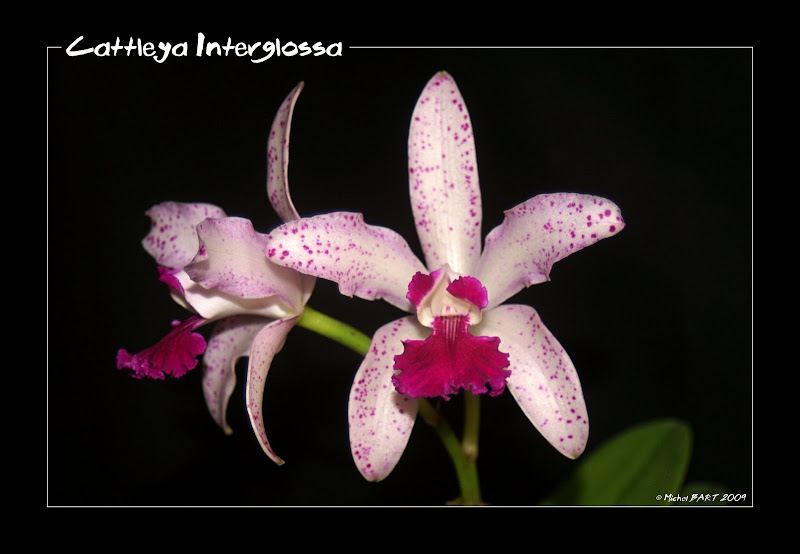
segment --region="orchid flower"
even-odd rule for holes
[[[133,355],[122,349],[117,354],[117,367],[133,370],[133,377],[163,379],[165,374],[178,378],[197,366],[197,357],[204,352],[202,381],[206,403],[213,418],[226,434],[233,433],[226,419],[227,406],[236,383],[235,366],[240,357],[249,356],[246,389],[246,406],[253,429],[265,453],[280,466],[283,462],[270,446],[262,419],[262,401],[265,382],[273,357],[282,347],[287,335],[302,314],[316,279],[269,262],[265,254],[266,235],[256,232],[248,219],[227,216],[222,209],[214,205],[167,202],[155,206],[146,213],[152,220],[151,230],[141,243],[159,264],[160,280],[168,284],[173,300],[195,313],[183,322],[173,321],[173,330],[155,346]],[[271,204],[284,222],[299,219],[288,190],[288,149],[292,111],[303,85],[301,82],[287,97],[275,117],[268,141],[268,163],[267,190]],[[195,329],[212,322],[216,322],[208,343]]]
[[[338,212],[288,222],[268,235],[268,255],[275,263],[338,283],[341,294],[373,300],[380,298],[412,314],[379,327],[353,381],[349,401],[349,429],[351,450],[358,469],[367,480],[382,480],[393,470],[405,448],[416,417],[420,398],[440,397],[447,398],[461,389],[498,396],[506,387],[533,425],[558,451],[572,459],[583,453],[588,437],[588,417],[581,387],[573,362],[531,306],[502,303],[524,288],[548,280],[553,263],[580,249],[619,232],[625,226],[619,208],[607,199],[572,193],[538,195],[505,212],[505,221],[489,233],[481,250],[481,200],[472,127],[465,103],[451,75],[441,72],[428,82],[413,111],[408,142],[410,195],[415,224],[426,263],[420,261],[402,237],[392,230],[366,224],[362,214]]]

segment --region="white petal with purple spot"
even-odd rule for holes
[[[476,276],[487,289],[489,294],[489,308],[499,305],[525,287],[547,281],[553,264],[574,252],[619,232],[625,225],[618,207],[607,199],[589,195],[563,193],[536,196],[505,212],[505,221],[488,234]]]
[[[160,265],[174,269],[180,269],[189,264],[196,254],[199,246],[195,226],[207,218],[222,218],[227,216],[222,209],[211,204],[193,203],[165,202],[152,207],[145,214],[151,218],[151,229],[147,236],[142,240],[143,247],[156,261]]]
[[[293,204],[289,192],[288,173],[290,129],[294,105],[304,85],[301,81],[290,93],[284,101],[274,119],[268,140],[267,155],[267,191],[269,200],[279,217],[285,222],[294,220],[300,217]]]
[[[235,367],[238,360],[244,356],[249,356],[253,340],[261,329],[269,323],[268,319],[255,316],[233,316],[220,321],[214,328],[203,358],[203,374],[202,383],[207,406],[212,417],[226,434],[231,434],[232,430],[225,419],[228,403],[236,384]]]
[[[246,405],[252,426],[257,438],[265,453],[278,465],[282,465],[284,461],[276,455],[268,440],[263,420],[263,397],[266,379],[273,359],[283,346],[287,335],[297,321],[299,315],[295,317],[274,321],[262,329],[255,338],[251,349],[248,369],[246,389]]]
[[[206,220],[196,226],[201,246],[196,257],[185,269],[191,279],[206,289],[219,291],[241,299],[256,299],[276,296],[286,305],[298,313],[302,306],[302,288],[299,274],[269,262],[266,256],[266,235],[255,232],[250,221],[242,218],[225,218],[217,220]]]
[[[483,321],[473,329],[474,334],[500,337],[500,350],[509,354],[511,375],[507,380],[507,388],[535,427],[556,449],[569,458],[577,458],[585,448],[588,437],[588,416],[579,379],[573,364],[564,349],[544,325],[534,309],[524,305],[503,305],[484,313]]]
[[[374,334],[370,348],[356,374],[350,393],[348,412],[351,451],[356,465],[363,476],[369,481],[379,481],[391,473],[406,447],[417,413],[419,401],[398,393],[391,381],[394,370],[394,357],[403,353],[403,340],[424,340],[431,332],[417,323],[415,317],[405,317],[383,326]]]
[[[268,237],[268,256],[271,261],[307,274],[331,280],[339,284],[339,290],[343,295],[371,299],[383,298],[392,305],[409,312],[413,311],[413,306],[406,297],[409,283],[416,272],[426,270],[401,236],[392,230],[366,224],[362,215],[357,213],[337,212],[294,221],[276,228]]]
[[[477,163],[472,126],[465,103],[452,77],[445,72],[440,72],[429,81],[418,101],[412,116],[408,140],[410,197],[415,223],[428,268],[435,269],[447,264],[458,274],[472,275],[480,257],[482,212]]]

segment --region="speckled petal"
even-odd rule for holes
[[[253,340],[260,330],[271,321],[265,318],[254,316],[235,316],[221,320],[214,328],[203,358],[203,375],[202,382],[206,403],[212,417],[226,434],[231,434],[232,430],[226,420],[227,406],[236,384],[235,365],[242,356],[249,356]]]
[[[480,257],[481,225],[482,212],[477,163],[472,126],[465,103],[452,77],[447,72],[440,72],[429,81],[419,99],[412,116],[408,141],[410,194],[412,209],[418,234],[428,267],[434,269],[447,264],[458,274],[472,275]]]
[[[142,245],[147,252],[154,257],[158,264],[174,269],[180,269],[189,264],[196,254],[199,246],[195,226],[207,218],[222,218],[226,216],[223,210],[215,205],[195,203],[166,202],[152,207],[145,214],[151,218],[151,229],[147,236],[142,240]]]
[[[300,275],[283,267],[270,263],[266,256],[266,236],[254,231],[252,224],[249,220],[241,218],[225,218],[216,220],[208,219],[197,225],[197,231],[200,242],[200,248],[195,259],[184,269],[190,278],[204,288],[220,292],[244,299],[256,299],[276,296],[288,307],[294,309],[294,313],[298,313],[302,308],[302,297]]]
[[[392,305],[409,312],[414,309],[406,296],[409,284],[415,273],[426,270],[401,236],[389,229],[365,224],[362,214],[338,212],[298,220],[278,227],[267,238],[269,260],[307,274],[337,282],[341,293],[347,296],[356,296],[370,300],[383,298]]]
[[[507,388],[535,427],[556,449],[569,458],[577,458],[585,449],[589,429],[587,412],[579,379],[573,364],[561,345],[544,325],[534,309],[524,305],[504,305],[484,313],[483,321],[473,329],[473,333],[500,337],[500,349],[509,353],[511,375],[507,380]]]
[[[351,389],[348,412],[351,450],[356,466],[365,479],[379,482],[391,473],[405,450],[416,417],[419,401],[398,393],[391,381],[394,371],[394,356],[403,353],[403,340],[422,340],[429,334],[428,330],[417,323],[415,317],[405,317],[383,326],[374,334],[370,349],[358,370]]]
[[[263,397],[266,379],[273,359],[283,346],[287,335],[299,318],[299,315],[290,318],[274,321],[262,329],[255,338],[251,349],[248,369],[246,389],[246,406],[254,432],[265,453],[278,465],[282,465],[284,461],[276,455],[269,443],[263,421]]]
[[[606,199],[588,195],[564,193],[536,196],[505,212],[505,221],[489,233],[479,267],[475,275],[487,289],[489,294],[489,308],[497,306],[527,286],[547,281],[553,264],[574,252],[619,232],[625,225],[619,208],[612,202]]]
[[[180,289],[171,285],[171,296],[177,303],[186,308],[193,310],[206,319],[215,320],[236,315],[255,315],[275,319],[297,314],[295,310],[283,304],[277,296],[247,299],[230,295],[215,289],[207,289],[191,280],[185,271],[178,271],[170,276],[180,285]]]
[[[279,109],[273,121],[268,141],[267,152],[267,191],[269,200],[279,217],[285,222],[294,220],[300,217],[293,204],[289,192],[288,173],[290,129],[294,105],[305,83],[301,82],[290,92]]]
[[[304,85],[301,81],[290,93],[281,106],[273,122],[268,142],[267,155],[268,168],[267,173],[267,189],[268,197],[275,211],[284,222],[292,221],[301,218],[294,206],[290,196],[288,176],[289,148],[290,130],[293,111],[297,99]],[[310,275],[301,274],[302,302],[303,306],[308,301],[314,288],[316,279]]]

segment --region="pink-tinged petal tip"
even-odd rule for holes
[[[391,379],[398,392],[414,397],[442,397],[446,400],[462,388],[476,394],[488,393],[492,396],[498,396],[505,388],[507,379],[511,372],[504,369],[509,365],[508,354],[499,351],[500,339],[493,337],[475,337],[468,332],[469,316],[464,316],[435,317],[433,324],[433,333],[424,341],[410,340],[404,341],[405,351],[400,355],[395,356],[395,369],[402,372]]]
[[[406,296],[417,309],[420,305],[431,291],[435,284],[435,280],[433,276],[421,272],[417,272],[412,279],[408,288],[408,292]]]
[[[136,378],[143,378],[164,379],[166,374],[176,378],[182,376],[190,370],[195,368],[198,363],[197,357],[205,352],[206,342],[202,335],[192,331],[207,321],[195,315],[182,322],[176,320],[172,324],[173,328],[168,335],[155,345],[136,354],[132,355],[122,348],[117,352],[117,369],[129,369],[133,371],[132,376]]]
[[[488,304],[488,294],[486,289],[477,278],[469,276],[462,276],[450,283],[446,290],[452,295],[457,298],[468,302],[479,309],[484,309]]]
[[[183,270],[174,269],[170,269],[163,266],[158,266],[159,276],[159,280],[167,285],[173,293],[181,297],[185,296],[185,291],[179,279],[176,275]]]

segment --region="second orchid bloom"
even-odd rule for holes
[[[357,371],[350,394],[348,415],[351,450],[358,469],[369,480],[382,480],[392,471],[404,451],[412,429],[421,397],[447,397],[462,390],[497,395],[507,388],[531,422],[554,447],[572,459],[583,453],[588,437],[588,417],[577,372],[566,352],[530,306],[502,303],[527,286],[547,281],[552,264],[580,249],[619,232],[625,225],[617,205],[601,197],[571,193],[539,195],[507,211],[504,222],[488,234],[481,249],[481,199],[472,126],[464,101],[452,77],[442,71],[429,80],[413,111],[408,142],[410,197],[415,224],[426,263],[421,262],[400,235],[389,229],[367,225],[361,213],[338,212],[287,222],[267,236],[268,260],[299,272],[337,282],[342,294],[368,299],[382,299],[412,315],[388,323],[375,331],[370,350]]]
[[[117,355],[118,369],[131,369],[134,377],[163,379],[165,375],[179,377],[197,366],[197,357],[203,353],[203,386],[206,403],[213,418],[226,433],[232,432],[226,418],[227,407],[236,383],[235,366],[240,357],[249,357],[246,387],[246,407],[254,432],[265,453],[278,464],[284,463],[269,444],[263,420],[262,407],[265,381],[274,356],[282,347],[287,335],[302,315],[315,283],[314,278],[272,263],[266,258],[266,235],[256,232],[248,219],[227,216],[222,209],[214,205],[165,202],[150,209],[147,213],[152,222],[151,230],[142,242],[145,249],[159,263],[160,280],[166,283],[174,300],[195,313],[183,322],[174,322],[172,331],[155,346],[132,355],[122,348]],[[275,117],[268,141],[268,164],[267,191],[271,205],[284,222],[300,218],[288,193],[288,147],[292,110],[302,87],[302,82],[289,94]],[[216,323],[208,343],[195,329],[212,322]]]

